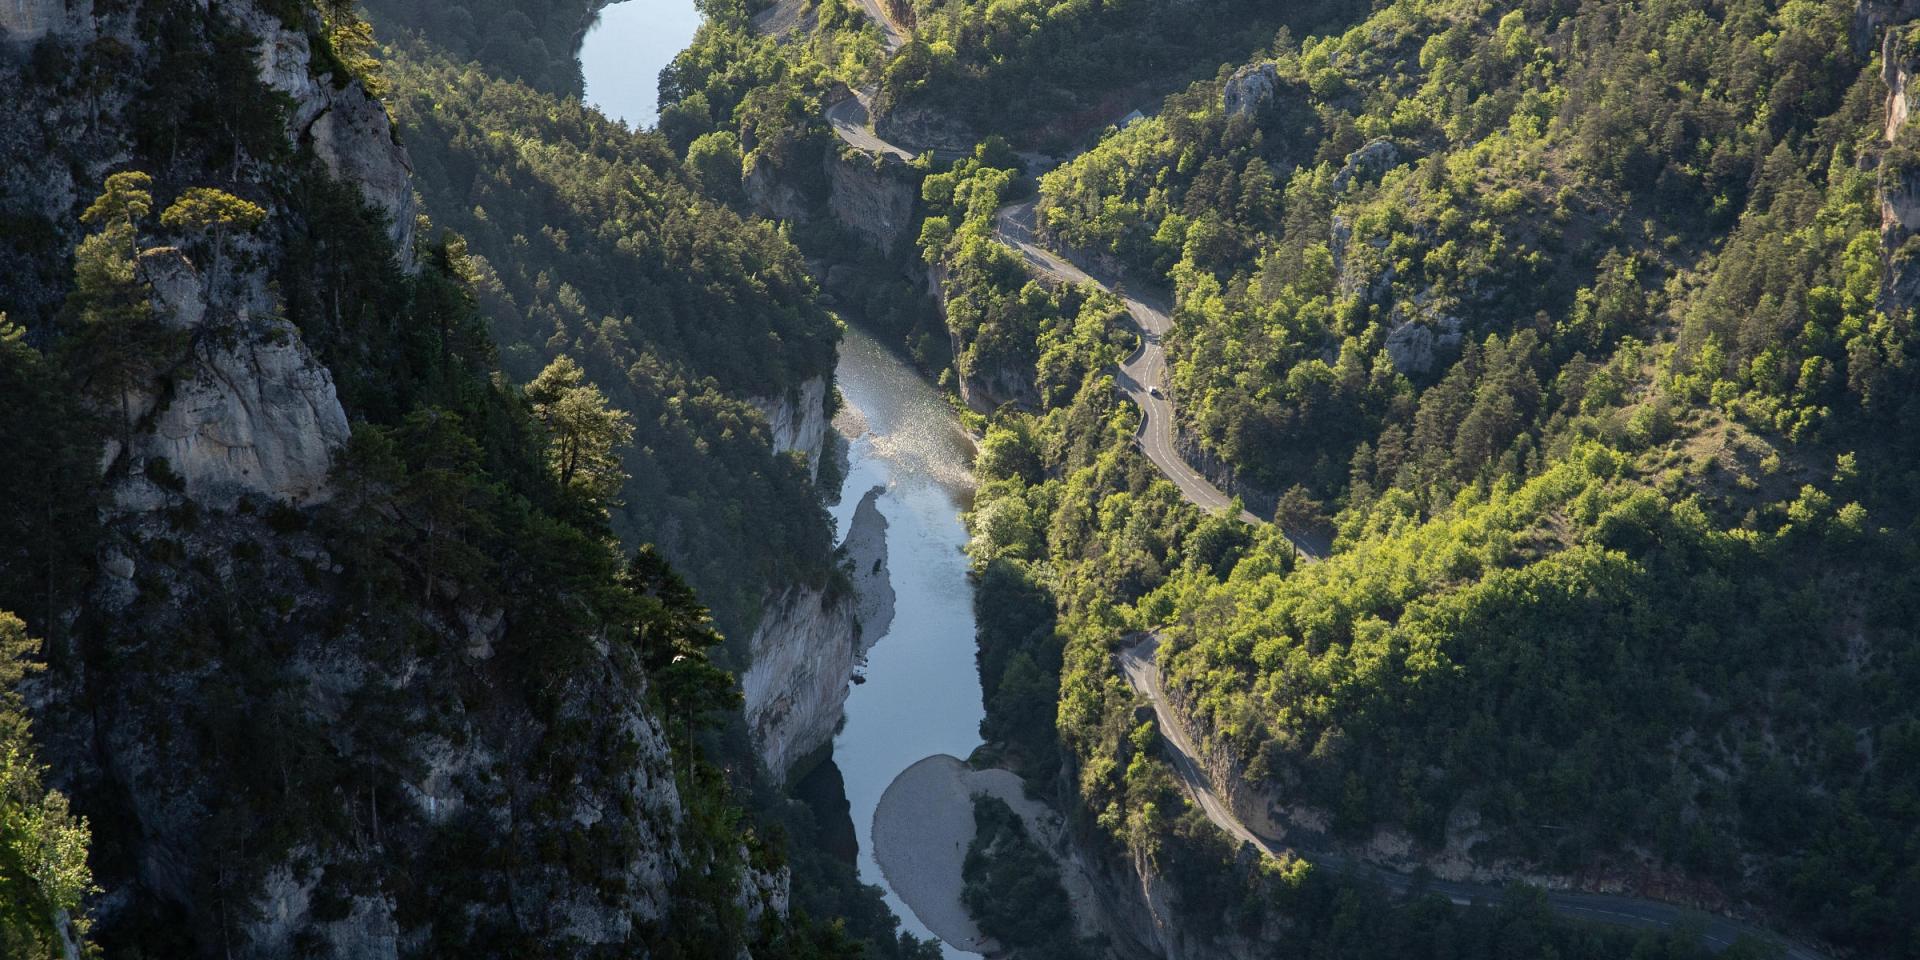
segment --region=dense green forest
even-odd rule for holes
[[[1195,517],[1122,446],[1133,415],[1093,389],[1036,417],[1013,415],[989,432],[977,510],[975,553],[995,586],[1034,580],[1054,595],[1065,646],[1057,731],[1080,762],[1079,794],[1114,837],[1142,850],[1181,832],[1155,823],[1170,798],[1145,765],[1107,654],[1132,630],[1160,629],[1169,681],[1206,738],[1252,788],[1328,813],[1334,842],[1402,830],[1420,847],[1566,872],[1638,868],[1633,849],[1722,902],[1761,902],[1795,930],[1856,949],[1914,949],[1899,906],[1916,896],[1912,688],[1920,655],[1906,588],[1914,558],[1909,304],[1884,296],[1877,164],[1884,158],[1881,67],[1844,4],[1669,4],[1632,6],[1386,4],[1351,30],[1297,40],[1284,33],[1246,69],[1228,67],[1041,179],[1040,222],[1053,241],[1175,291],[1171,386],[1191,449],[1255,489],[1292,492],[1339,530],[1332,559],[1303,567],[1274,533]]]
[[[1365,5],[1334,0],[1282,5],[1239,0],[1209,3],[1203,15],[1177,0],[1107,3],[984,2],[980,0],[882,0],[898,20],[911,26],[911,40],[880,72],[877,110],[883,115],[938,116],[947,136],[1004,134],[1054,150],[1072,146],[1081,134],[1146,105],[1158,90],[1205,72],[1221,59],[1238,59],[1267,41],[1282,24],[1303,31],[1364,13]]]

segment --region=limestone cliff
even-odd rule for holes
[[[313,56],[314,12],[247,0],[118,5],[96,17],[89,5],[0,0],[0,23],[12,38],[79,44],[110,40],[121,53],[92,100],[59,99],[60,78],[35,87],[34,110],[0,110],[0,206],[13,222],[72,223],[75,206],[113,169],[150,169],[162,204],[186,185],[214,183],[263,205],[266,224],[225,259],[163,245],[141,253],[132,282],[149,297],[154,328],[167,332],[121,394],[97,403],[113,434],[101,460],[105,488],[95,574],[82,606],[56,617],[65,638],[34,705],[57,782],[92,819],[101,851],[96,930],[109,942],[170,956],[366,958],[437,955],[629,955],[654,936],[673,908],[673,883],[688,859],[681,846],[683,810],[666,733],[647,709],[648,683],[631,647],[594,630],[575,633],[562,681],[529,691],[526,637],[549,614],[515,607],[501,586],[439,569],[432,553],[423,573],[378,534],[411,523],[394,497],[336,498],[330,473],[366,411],[344,406],[315,328],[290,323],[288,287],[311,280],[311,195],[336,177],[380,215],[363,223],[376,247],[384,225],[392,262],[407,263],[415,222],[408,163],[382,107],[359,83],[321,71]],[[133,125],[137,91],[163,62],[135,17],[151,13],[215,56],[253,51],[261,102],[285,108],[284,144],[239,141],[215,157],[141,155]],[[732,904],[751,916],[785,911],[786,876],[749,871]],[[53,282],[13,299],[36,308],[59,301]],[[0,44],[0,79],[18,80],[24,60]],[[374,590],[378,569],[405,589]]]
[[[233,5],[232,13],[246,30],[259,39],[259,74],[266,86],[291,98],[295,105],[288,118],[288,134],[295,143],[307,143],[332,176],[355,185],[366,200],[388,218],[390,237],[403,260],[411,261],[416,208],[411,179],[411,166],[383,106],[358,83],[338,84],[330,72],[321,72],[316,66],[307,32],[291,29],[280,17],[252,4]]]
[[[822,375],[808,379],[782,396],[755,398],[751,401],[762,413],[767,422],[773,449],[776,454],[800,452],[806,457],[810,473],[817,479],[824,455],[830,420],[828,409],[828,379]]]
[[[907,234],[913,224],[913,212],[918,193],[918,175],[891,153],[873,157],[849,149],[830,154],[825,161],[829,187],[828,206],[836,220],[862,237],[883,255],[890,257],[899,252],[903,242],[913,240]]]
[[[741,676],[747,719],[763,764],[775,781],[782,780],[793,762],[829,740],[839,723],[852,676],[857,630],[854,598],[843,591],[818,588],[802,584],[771,585],[758,624],[748,643],[748,666]],[[826,377],[813,377],[781,397],[753,400],[768,422],[770,442],[776,455],[797,452],[805,455],[810,472],[817,480],[831,430],[827,404],[829,383]]]
[[[1884,140],[1887,146],[1879,171],[1882,244],[1888,262],[1882,290],[1882,307],[1897,312],[1920,303],[1920,251],[1913,239],[1920,234],[1920,133],[1910,121],[1917,95],[1913,82],[1920,55],[1911,26],[1900,25],[1886,28],[1882,42],[1882,76],[1888,90],[1885,106]]]
[[[856,626],[852,599],[835,590],[796,585],[774,595],[766,607],[766,616],[749,641],[750,664],[741,678],[748,724],[768,772],[779,781],[796,760],[830,740],[840,721],[852,677]]]
[[[293,326],[271,314],[271,303],[219,304],[221,310],[209,311],[199,270],[176,248],[149,249],[140,259],[140,276],[152,287],[156,320],[187,336],[188,347],[130,399],[129,410],[151,426],[132,436],[127,469],[116,488],[118,508],[135,512],[163,507],[167,496],[153,477],[161,475],[202,508],[231,510],[249,495],[302,507],[323,502],[334,452],[347,440],[349,428],[329,371],[319,365]],[[120,441],[109,440],[107,466],[113,467]]]

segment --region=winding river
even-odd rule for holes
[[[832,513],[843,534],[868,490],[883,489],[875,503],[886,522],[887,564],[896,599],[891,628],[872,642],[864,671],[866,682],[853,686],[832,754],[843,776],[859,847],[858,866],[862,879],[886,889],[888,903],[908,931],[925,939],[933,936],[892,890],[874,862],[872,835],[874,812],[883,792],[903,770],[936,753],[965,758],[981,741],[977,730],[984,714],[977,664],[972,588],[967,576],[966,535],[959,516],[971,497],[971,445],[944,398],[912,368],[859,329],[850,327],[840,349],[837,378],[848,408],[838,420],[852,436],[842,500]],[[972,956],[946,946],[948,957]]]
[[[849,440],[846,476],[839,503],[831,512],[843,538],[863,500],[874,490],[873,506],[885,520],[885,565],[894,595],[893,618],[879,637],[869,635],[862,682],[853,686],[831,756],[842,777],[858,847],[857,866],[863,881],[880,886],[904,929],[924,939],[937,939],[893,890],[874,860],[873,822],[882,795],[903,770],[939,753],[964,759],[981,742],[978,731],[984,712],[977,666],[973,599],[960,514],[970,503],[972,446],[945,399],[912,368],[859,328],[848,328],[835,374],[847,407],[835,424]],[[700,19],[692,0],[630,0],[607,7],[584,39],[580,55],[589,103],[637,128],[657,122],[657,73],[690,41]],[[943,942],[948,958],[975,957]]]

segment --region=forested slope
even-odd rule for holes
[[[1886,280],[1904,261],[1894,220],[1883,243],[1883,190],[1898,190],[1902,138],[1888,145],[1887,92],[1869,13],[1841,4],[1467,5],[1391,3],[1344,33],[1278,40],[1268,54],[1194,87],[1041,180],[1041,223],[1054,238],[1177,291],[1170,389],[1193,453],[1249,487],[1281,494],[1295,524],[1323,514],[1340,532],[1329,562],[1296,568],[1286,541],[1259,531],[1245,556],[1190,553],[1182,525],[1142,511],[1158,487],[1076,451],[1084,399],[1006,437],[1064,475],[1011,472],[982,489],[983,558],[1032,564],[1070,615],[1059,731],[1082,760],[1082,793],[1131,844],[1153,842],[1144,807],[1164,798],[1132,757],[1106,651],[1126,629],[1163,629],[1170,682],[1231,778],[1274,800],[1280,822],[1435,865],[1485,876],[1540,870],[1738,911],[1758,907],[1802,933],[1870,952],[1913,949],[1898,906],[1914,896],[1913,690],[1920,653],[1907,596],[1913,562],[1911,302]]]
[[[813,286],[792,246],[769,224],[750,222],[703,196],[657,134],[630,132],[590,109],[487,74],[478,65],[457,66],[422,42],[398,49],[389,68],[394,116],[407,135],[426,208],[463,236],[475,267],[477,301],[502,349],[502,369],[524,383],[559,353],[574,357],[637,426],[628,480],[613,511],[616,527],[629,542],[659,543],[717,609],[725,630],[744,639],[758,621],[767,590],[794,581],[821,583],[830,575],[831,534],[805,462],[771,455],[771,437],[755,398],[787,399],[811,379],[830,379],[838,327],[814,300]]]

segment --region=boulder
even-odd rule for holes
[[[1245,65],[1234,72],[1226,82],[1222,94],[1224,110],[1230,116],[1254,113],[1272,101],[1278,90],[1278,78],[1276,66],[1270,62]]]
[[[1380,176],[1400,163],[1400,152],[1393,142],[1384,138],[1376,138],[1349,155],[1340,171],[1336,174],[1331,186],[1335,195],[1341,194],[1352,180],[1359,178],[1371,179]]]

